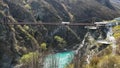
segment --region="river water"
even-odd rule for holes
[[[69,64],[71,63],[74,57],[74,53],[75,55],[74,51],[69,51],[71,52],[65,52],[59,53],[48,55],[45,59],[44,63],[44,67],[42,68],[64,68]]]

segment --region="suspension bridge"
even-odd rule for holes
[[[74,25],[72,26],[79,25],[84,26],[88,25],[92,26],[96,24],[90,23],[77,23],[73,22],[75,23],[71,22],[36,22],[38,23],[34,22],[19,22],[17,23],[0,23],[1,24],[16,25]]]

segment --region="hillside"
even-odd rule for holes
[[[120,15],[120,10],[119,12],[118,7],[115,7],[120,3],[114,4],[115,3],[111,0],[112,1],[106,0],[89,0],[91,1],[87,0],[73,0],[75,1],[69,0],[20,0],[22,1],[18,0],[11,0],[12,3],[23,8],[25,8],[24,10],[30,11],[33,16],[34,16],[37,21],[50,22],[66,21],[81,22],[91,22],[91,21],[93,17],[96,18],[97,21],[107,20],[112,19],[116,17],[119,17]],[[10,4],[9,0],[2,0],[5,1],[7,3],[10,9],[10,13],[14,16],[13,17],[17,19],[17,18],[22,20],[25,21],[22,19],[26,19],[27,18],[20,19],[22,18],[18,16],[22,15],[20,13],[23,11],[21,10],[20,9],[22,8],[18,8],[13,5],[10,5]],[[16,14],[20,14],[20,15],[15,16]],[[17,10],[16,10],[14,9],[19,9]],[[17,11],[19,10],[20,10],[21,11]]]
[[[110,1],[112,4],[113,5],[117,8],[120,9],[120,0],[110,0]]]
[[[108,46],[108,44],[103,44],[97,43],[97,40],[102,39],[102,40],[106,40],[108,32],[109,32],[108,26],[100,26],[99,28],[91,30],[84,28],[84,26],[80,26],[76,25],[77,26],[63,25],[30,25],[9,25],[6,23],[10,23],[12,24],[24,22],[31,23],[38,23],[42,22],[46,23],[50,22],[57,23],[63,21],[67,21],[81,23],[90,23],[93,21],[98,21],[111,20],[114,22],[113,24],[117,22],[117,20],[112,20],[115,18],[120,17],[120,11],[119,4],[120,4],[119,0],[0,0],[0,68],[39,68],[43,66],[43,64],[44,58],[50,54],[54,54],[58,53],[58,54],[62,55],[63,52],[67,52],[67,53],[63,53],[65,54],[65,57],[68,52],[73,54],[73,52],[69,52],[67,51],[72,51],[78,52],[78,54],[75,54],[75,57],[73,62],[74,64],[71,64],[69,68],[73,68],[74,65],[77,66],[84,66],[84,64],[87,64],[85,59],[89,60],[89,54],[93,54],[97,55],[94,62],[94,55],[90,58],[93,59],[89,65],[87,66],[91,66],[91,67],[96,65],[98,67],[96,64],[94,65],[94,63],[98,63],[98,60],[99,62],[101,58],[103,60],[105,59],[105,55],[109,56],[109,54],[112,54],[112,45]],[[117,52],[116,50],[117,55],[120,55],[119,44],[119,36],[120,26],[116,26],[113,30],[115,32],[114,35],[117,40]],[[102,65],[104,66],[104,62],[103,64],[102,62],[97,65]],[[97,56],[100,58],[96,60]],[[53,61],[55,57],[52,57]],[[74,67],[76,68],[80,68],[81,67]],[[79,45],[81,47],[79,50]],[[83,67],[81,68],[86,68],[87,67]],[[74,50],[78,49],[78,51]],[[92,63],[93,61],[93,65],[91,65]],[[68,58],[69,59],[70,55]],[[117,57],[112,57],[115,58]],[[71,60],[73,59],[72,57]],[[52,61],[51,59],[49,60]]]

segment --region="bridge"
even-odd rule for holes
[[[7,25],[44,25],[48,26],[46,25],[51,26],[59,26],[63,25],[72,26],[83,26],[88,29],[92,29],[93,30],[98,28],[102,26],[111,26],[109,27],[115,26],[119,24],[120,24],[119,22],[114,22],[116,23],[110,22],[98,22],[86,23],[82,23],[68,22],[20,22],[16,23],[0,23],[0,24]]]
[[[78,22],[80,23],[74,22],[20,22],[16,23],[0,23],[1,24],[15,25],[64,25],[77,26],[104,26],[109,25],[114,26],[120,24],[119,22],[114,22],[116,23],[110,22],[98,22],[88,23],[84,23],[80,22],[82,23]]]
[[[74,26],[78,25],[83,26],[88,26],[86,25],[90,26],[94,26],[96,24],[90,23],[81,23],[69,22],[20,22],[16,23],[0,23],[1,24],[16,25],[69,25]]]

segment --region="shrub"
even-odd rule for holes
[[[120,38],[120,24],[119,26],[115,26],[113,29],[114,33],[114,37],[117,39]]]
[[[47,48],[47,44],[46,43],[42,43],[40,46],[41,49],[46,50]]]
[[[38,59],[39,53],[37,52],[31,52],[29,53],[24,55],[20,58],[19,62],[23,64],[27,64],[33,62],[33,60]]]
[[[99,68],[120,68],[120,56],[111,56],[107,55],[109,56],[104,56],[100,61],[100,63],[96,66]]]
[[[93,59],[92,59],[90,64],[86,65],[85,68],[120,68],[120,56],[114,55],[115,56],[111,55],[105,55],[107,56],[99,57],[93,57]]]
[[[74,68],[74,64],[72,63],[70,64],[65,68]]]
[[[64,39],[59,36],[55,36],[54,38],[57,42],[62,43],[66,43]]]
[[[66,45],[67,43],[62,37],[58,36],[54,36],[55,41],[59,48],[63,49]]]
[[[27,5],[26,3],[25,8],[30,9],[31,9],[31,7],[28,3]]]

